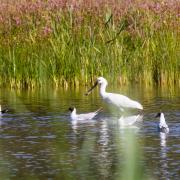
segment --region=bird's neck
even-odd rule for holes
[[[74,109],[71,114],[71,119],[75,119],[77,117],[76,110]]]
[[[162,125],[166,124],[165,120],[164,115],[165,114],[161,113],[160,118],[160,124]]]
[[[100,93],[101,97],[105,98],[107,93],[106,90],[106,86],[108,85],[104,84],[101,84],[100,89]]]

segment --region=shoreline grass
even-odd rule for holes
[[[93,81],[98,76],[104,76],[110,80],[120,84],[130,84],[135,83],[150,86],[156,84],[162,86],[180,86],[180,27],[178,9],[179,2],[175,0],[168,1],[164,0],[156,1],[137,0],[123,1],[118,1],[112,0],[107,2],[103,0],[99,1],[87,1],[43,0],[34,0],[29,1],[23,0],[12,2],[1,0],[0,11],[0,86],[21,87],[39,87],[49,84],[57,86],[81,86]]]

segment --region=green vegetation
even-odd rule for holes
[[[178,1],[165,1],[161,0],[157,2],[144,0],[124,1],[117,2],[113,0],[107,2],[103,1],[86,1],[86,4],[82,1],[68,2],[64,1],[42,0],[38,1],[34,0],[28,1],[24,0],[20,0],[16,2],[6,2],[2,1],[0,8],[0,82],[1,86],[19,87],[34,87],[52,84],[56,86],[75,86],[84,85],[88,82],[94,81],[94,78],[101,75],[116,83],[124,84],[137,83],[149,86],[154,84],[170,86],[180,85],[180,59],[179,26]]]

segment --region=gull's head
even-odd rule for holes
[[[75,107],[69,107],[69,109],[68,109],[71,113],[76,110]]]
[[[102,77],[98,77],[97,79],[97,83],[101,85],[104,84],[102,85],[107,85],[108,84],[106,79]]]
[[[163,116],[163,114],[160,110],[160,112],[156,114],[155,118],[161,117],[162,114]]]
[[[101,85],[105,85],[106,86],[108,84],[106,79],[102,77],[98,77],[95,83],[87,92],[86,94],[85,92],[85,95],[89,95],[95,87],[99,84],[101,87]]]

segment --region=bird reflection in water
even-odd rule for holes
[[[141,114],[137,114],[139,115],[122,115],[119,119],[118,121],[119,123],[120,128],[124,128],[129,127],[134,128],[132,127],[136,128],[140,128],[142,125],[143,119],[143,115]]]
[[[161,160],[160,161],[161,172],[159,173],[161,173],[161,177],[167,179],[167,180],[169,179],[168,164],[167,149],[167,134],[163,132],[160,132],[160,156]]]

